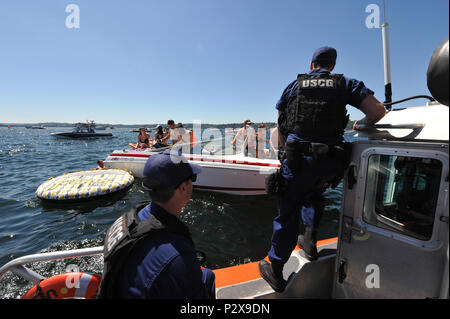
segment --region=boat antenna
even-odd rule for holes
[[[391,80],[390,57],[389,36],[389,32],[388,28],[389,24],[386,20],[386,11],[385,0],[383,0],[383,15],[382,34],[383,48],[384,70],[385,92],[385,99],[384,103],[388,104],[386,107],[389,112],[392,107],[389,103],[392,102],[392,89]]]

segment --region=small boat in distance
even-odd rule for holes
[[[51,135],[56,137],[73,138],[86,138],[107,137],[111,137],[113,133],[96,133],[94,129],[96,125],[95,125],[94,121],[90,122],[82,123],[78,123],[74,124],[76,125],[72,132],[67,132],[51,133]]]

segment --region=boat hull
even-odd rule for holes
[[[62,132],[64,133],[52,133],[52,135],[56,137],[71,138],[86,138],[105,137],[111,137],[112,135],[112,133],[72,133],[70,132],[66,133]]]
[[[249,158],[238,155],[211,156],[191,154],[185,155],[189,162],[200,165],[203,169],[202,173],[197,176],[197,180],[194,184],[194,189],[202,191],[207,191],[231,194],[236,195],[261,195],[266,194],[265,189],[265,177],[273,172],[281,166],[278,160]],[[108,156],[104,161],[105,165],[110,168],[116,168],[125,169],[132,172],[135,177],[142,178],[145,164],[148,158],[158,152],[140,151],[115,151]]]

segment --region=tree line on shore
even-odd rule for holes
[[[40,123],[0,123],[0,127],[24,127],[31,126],[54,127],[74,127],[74,123],[45,122],[44,122]],[[113,124],[105,123],[107,124],[100,123],[96,123],[96,127],[103,127],[126,128],[136,128],[144,126],[148,128],[152,128],[156,127],[159,123],[149,124]],[[204,129],[213,127],[218,129],[233,128],[233,129],[237,128],[242,127],[242,123],[215,124],[205,123],[201,123],[201,127]],[[253,127],[257,128],[259,124],[265,123],[268,128],[272,128],[276,126],[276,122],[255,122]],[[351,130],[355,121],[350,121],[347,125],[346,130]],[[190,123],[182,123],[187,128],[192,128],[194,124]]]

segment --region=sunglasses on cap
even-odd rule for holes
[[[190,180],[193,182],[196,182],[197,178],[197,176],[198,175],[194,174],[190,176],[186,179],[182,181],[177,185],[173,188],[177,189],[183,182],[186,182]]]

